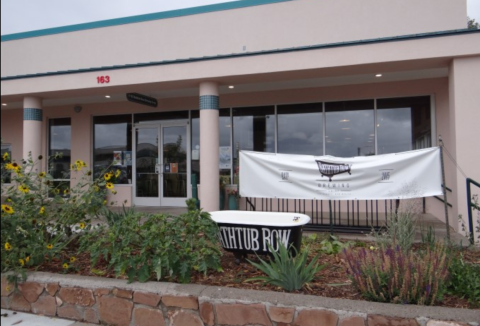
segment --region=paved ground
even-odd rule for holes
[[[69,320],[56,318],[48,317],[25,313],[19,312],[15,312],[8,310],[1,309],[1,326],[65,326],[89,326],[94,324],[89,324],[81,323]]]

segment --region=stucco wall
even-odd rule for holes
[[[387,1],[369,0],[356,1],[346,0],[295,0],[286,2],[145,22],[3,42],[1,49],[1,76],[8,76],[73,69],[107,66],[237,53],[378,38],[466,28],[466,0],[391,0]]]

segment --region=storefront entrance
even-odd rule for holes
[[[185,201],[189,195],[190,163],[190,129],[187,121],[175,122],[168,121],[154,124],[137,124],[134,128],[133,138],[134,153],[133,164],[134,204],[138,206],[186,206]]]

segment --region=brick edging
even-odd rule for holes
[[[7,283],[4,274],[1,280],[1,308],[30,312],[92,323],[122,326],[213,326],[223,325],[308,326],[314,325],[337,326],[373,326],[388,325],[441,326],[478,325],[480,310],[388,304],[266,291],[260,291],[198,285],[194,284],[186,285],[159,282],[137,283],[129,284],[124,280],[36,272],[28,275],[27,282],[19,286],[19,291],[15,292]],[[444,323],[439,321],[455,321],[450,323]]]

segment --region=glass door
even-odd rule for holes
[[[159,170],[160,168],[159,161],[159,138],[160,140],[159,126],[153,126],[149,127],[136,127],[134,131],[134,150],[135,156],[133,161],[134,165],[134,204],[140,206],[160,206]]]
[[[136,126],[134,133],[134,151],[135,155],[134,160],[134,204],[138,206],[178,206],[182,207],[186,206],[185,201],[188,197],[190,188],[188,183],[190,171],[189,146],[189,129],[186,122],[175,123],[171,122],[162,122],[161,124],[155,125]]]
[[[162,125],[161,129],[162,137],[162,164],[163,172],[161,176],[162,188],[162,195],[161,200],[162,206],[185,206],[185,201],[188,196],[188,173],[189,151],[187,147],[188,138],[186,125]]]

